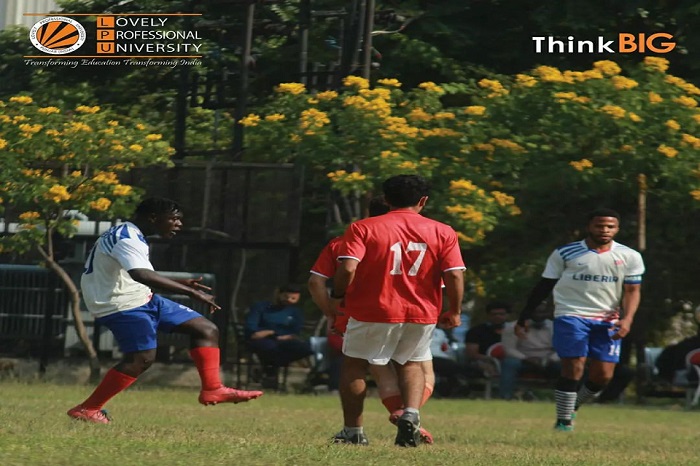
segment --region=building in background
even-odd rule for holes
[[[31,28],[40,18],[32,16],[25,16],[24,13],[44,13],[58,11],[59,8],[55,0],[0,0],[0,30],[5,29],[10,26],[21,25]]]

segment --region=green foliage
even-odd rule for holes
[[[29,95],[20,95],[0,103],[0,166],[4,167],[0,189],[0,208],[4,205],[11,206],[20,223],[15,234],[3,237],[0,241],[1,250],[23,252],[36,246],[43,247],[54,231],[70,237],[76,230],[73,221],[64,214],[68,211],[78,211],[105,219],[127,216],[140,193],[140,189],[120,183],[118,175],[137,167],[169,163],[169,157],[173,150],[160,134],[152,133],[141,123],[114,114],[97,106],[79,106],[72,108],[38,105]]]

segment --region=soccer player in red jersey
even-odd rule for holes
[[[326,286],[327,281],[333,277],[339,264],[337,258],[341,243],[341,237],[335,237],[324,247],[311,269],[308,283],[308,287],[313,300],[324,313],[328,321],[328,330],[327,335],[328,347],[335,355],[342,355],[343,337],[347,327],[349,316],[340,309],[332,309]],[[370,371],[377,385],[380,399],[390,414],[389,421],[395,424],[403,413],[404,406],[398,383],[397,373],[392,364],[385,365],[370,365]],[[426,382],[421,406],[426,403],[432,394],[435,383],[435,377],[432,365],[432,360],[421,362]],[[386,214],[390,209],[385,203],[383,197],[375,197],[369,203],[369,217]],[[420,427],[421,442],[429,444],[433,443],[432,435],[424,428]],[[347,443],[348,439],[342,438],[340,443]],[[342,356],[340,356],[337,363],[342,363]],[[362,440],[359,435],[355,440]]]
[[[420,408],[426,380],[420,362],[432,359],[429,345],[433,329],[439,320],[447,329],[460,325],[464,265],[455,231],[447,225],[421,216],[420,212],[428,200],[429,186],[426,180],[417,175],[397,175],[383,182],[384,195],[391,212],[381,216],[364,219],[351,224],[343,236],[338,258],[341,262],[334,277],[334,287],[331,298],[337,301],[344,300],[344,312],[350,315],[343,346],[344,357],[340,388],[344,417],[344,430],[336,437],[365,437],[362,426],[363,404],[366,392],[365,374],[369,365],[386,365],[392,359],[398,372],[399,384],[405,408],[397,423],[398,429],[395,444],[401,446],[417,446],[420,442]],[[448,310],[442,316],[442,282],[445,286],[449,304]]]

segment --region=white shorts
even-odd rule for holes
[[[350,357],[367,360],[372,365],[387,365],[391,359],[402,365],[409,361],[415,362],[432,360],[432,355],[430,349],[430,343],[435,324],[363,322],[350,318],[344,335],[343,348],[343,353]]]

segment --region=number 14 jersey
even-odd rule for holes
[[[346,293],[344,312],[358,321],[391,323],[406,322],[425,324],[435,324],[442,309],[442,272],[465,269],[455,231],[448,225],[429,219],[409,210],[393,210],[386,214],[361,220],[350,225],[343,236],[337,259],[355,260],[359,261],[354,279]]]

